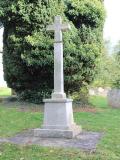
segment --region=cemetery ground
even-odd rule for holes
[[[66,148],[68,149],[59,148],[41,147],[33,145],[24,145],[24,146],[7,143],[0,143],[0,160],[120,160],[120,109],[113,109],[108,106],[106,98],[97,96],[90,98],[90,103],[92,104],[90,108],[84,108],[84,106],[81,110],[78,106],[74,108],[74,115],[75,121],[78,125],[82,125],[83,129],[87,131],[91,131],[98,132],[102,133],[103,135],[97,146],[97,149],[93,152],[84,152],[77,149],[72,149]],[[0,138],[12,137],[17,134],[32,128],[40,127],[40,124],[42,124],[43,116],[42,107],[39,108],[36,104],[33,108],[33,104],[29,104],[14,102],[0,102]],[[0,89],[0,97],[6,96],[10,94],[9,90],[4,89],[1,91]]]
[[[11,89],[3,87],[0,87],[0,97],[2,97],[9,96],[11,93]]]

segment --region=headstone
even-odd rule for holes
[[[94,96],[100,96],[107,97],[107,95],[109,91],[111,88],[109,87],[105,88],[100,87],[96,88],[93,88],[89,89],[89,95]]]
[[[120,108],[120,89],[113,89],[109,91],[108,94],[107,99],[108,97],[108,102],[109,106],[113,107],[114,108]]]
[[[76,125],[74,122],[73,115],[72,103],[72,99],[68,99],[67,100],[66,95],[64,92],[64,82],[63,63],[63,46],[62,35],[62,31],[66,31],[70,29],[70,25],[68,24],[62,24],[62,20],[60,16],[56,16],[55,19],[54,24],[47,27],[47,30],[55,32],[54,53],[54,91],[52,94],[52,95],[51,99],[46,99],[44,100],[45,104],[44,109],[44,120],[42,128],[35,129],[34,132],[34,136],[38,137],[42,137],[59,138],[72,138],[81,132],[81,127]]]

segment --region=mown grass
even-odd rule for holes
[[[9,88],[4,88],[0,87],[0,97],[10,96],[11,94],[11,89]]]
[[[92,105],[93,106],[96,108],[108,108],[109,106],[108,105],[107,98],[106,97],[98,96],[91,96],[89,102],[90,100],[90,102]]]
[[[9,137],[14,135],[20,132],[29,128],[40,127],[41,122],[42,124],[43,114],[39,113],[26,112],[22,112],[16,110],[18,109],[14,108],[4,108],[4,107],[0,105],[0,137],[6,137],[10,136]]]
[[[67,149],[51,148],[35,146],[20,146],[9,144],[1,144],[0,147],[0,160],[120,160],[120,110],[118,109],[112,109],[108,107],[106,99],[102,97],[91,97],[90,101],[93,105],[95,107],[99,108],[96,113],[82,112],[80,112],[74,113],[74,117],[77,124],[82,125],[83,129],[90,131],[95,131],[103,133],[103,136],[100,142],[97,147],[97,150],[93,153],[89,153],[83,152],[79,150],[73,149]],[[42,123],[43,118],[43,114],[38,112],[21,112],[14,108],[15,109],[9,108],[5,108],[5,106],[1,104],[0,107],[0,137],[3,137],[12,136],[27,129],[39,127]]]

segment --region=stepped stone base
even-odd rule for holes
[[[39,129],[34,129],[34,135],[35,137],[48,138],[73,138],[77,136],[79,133],[80,135],[81,130],[82,130],[79,126],[75,126],[74,128],[73,126],[73,129],[66,130],[56,129],[41,129],[37,128]]]
[[[95,152],[98,142],[100,141],[104,134],[103,133],[93,132],[86,132],[84,131],[78,135],[74,138],[73,139],[59,138],[48,138],[34,137],[33,132],[33,130],[28,130],[13,137],[5,138],[1,139],[0,137],[0,144],[3,143],[10,143],[20,145],[25,145],[23,146],[30,145],[37,145],[47,147],[51,147],[68,148],[74,148],[78,149],[92,153],[93,152]]]
[[[45,104],[44,113],[44,122],[42,128],[40,128],[34,129],[34,135],[35,137],[52,138],[72,138],[79,134],[82,130],[81,127],[77,126],[74,122],[73,117],[72,100],[70,99],[46,99],[48,100],[44,100]]]

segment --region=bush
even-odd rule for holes
[[[120,40],[116,46],[115,46],[114,50],[115,56],[116,70],[116,75],[114,79],[113,86],[115,88],[116,88],[120,89]]]
[[[82,106],[81,107],[85,106],[83,107],[88,106],[89,102],[89,94],[87,86],[83,87],[82,87],[79,92],[74,92],[72,96],[71,96],[74,101],[74,103],[78,104],[80,106],[78,107]]]
[[[65,90],[67,94],[71,94],[80,90],[80,88],[86,84],[88,84],[93,80],[94,76],[94,71],[96,64],[96,60],[102,52],[102,34],[104,19],[104,9],[103,5],[99,0],[95,0],[91,2],[91,0],[69,0],[65,1],[61,0],[48,0],[41,1],[37,0],[36,1],[26,0],[8,0],[7,1],[2,0],[0,3],[0,20],[4,26],[4,55],[3,53],[5,79],[9,87],[15,90],[19,97],[21,99],[37,103],[39,103],[44,97],[49,98],[53,88],[53,33],[46,32],[46,26],[52,23],[54,16],[60,14],[63,18],[63,20],[69,22],[73,29],[69,32],[64,33],[64,61],[65,83]]]

